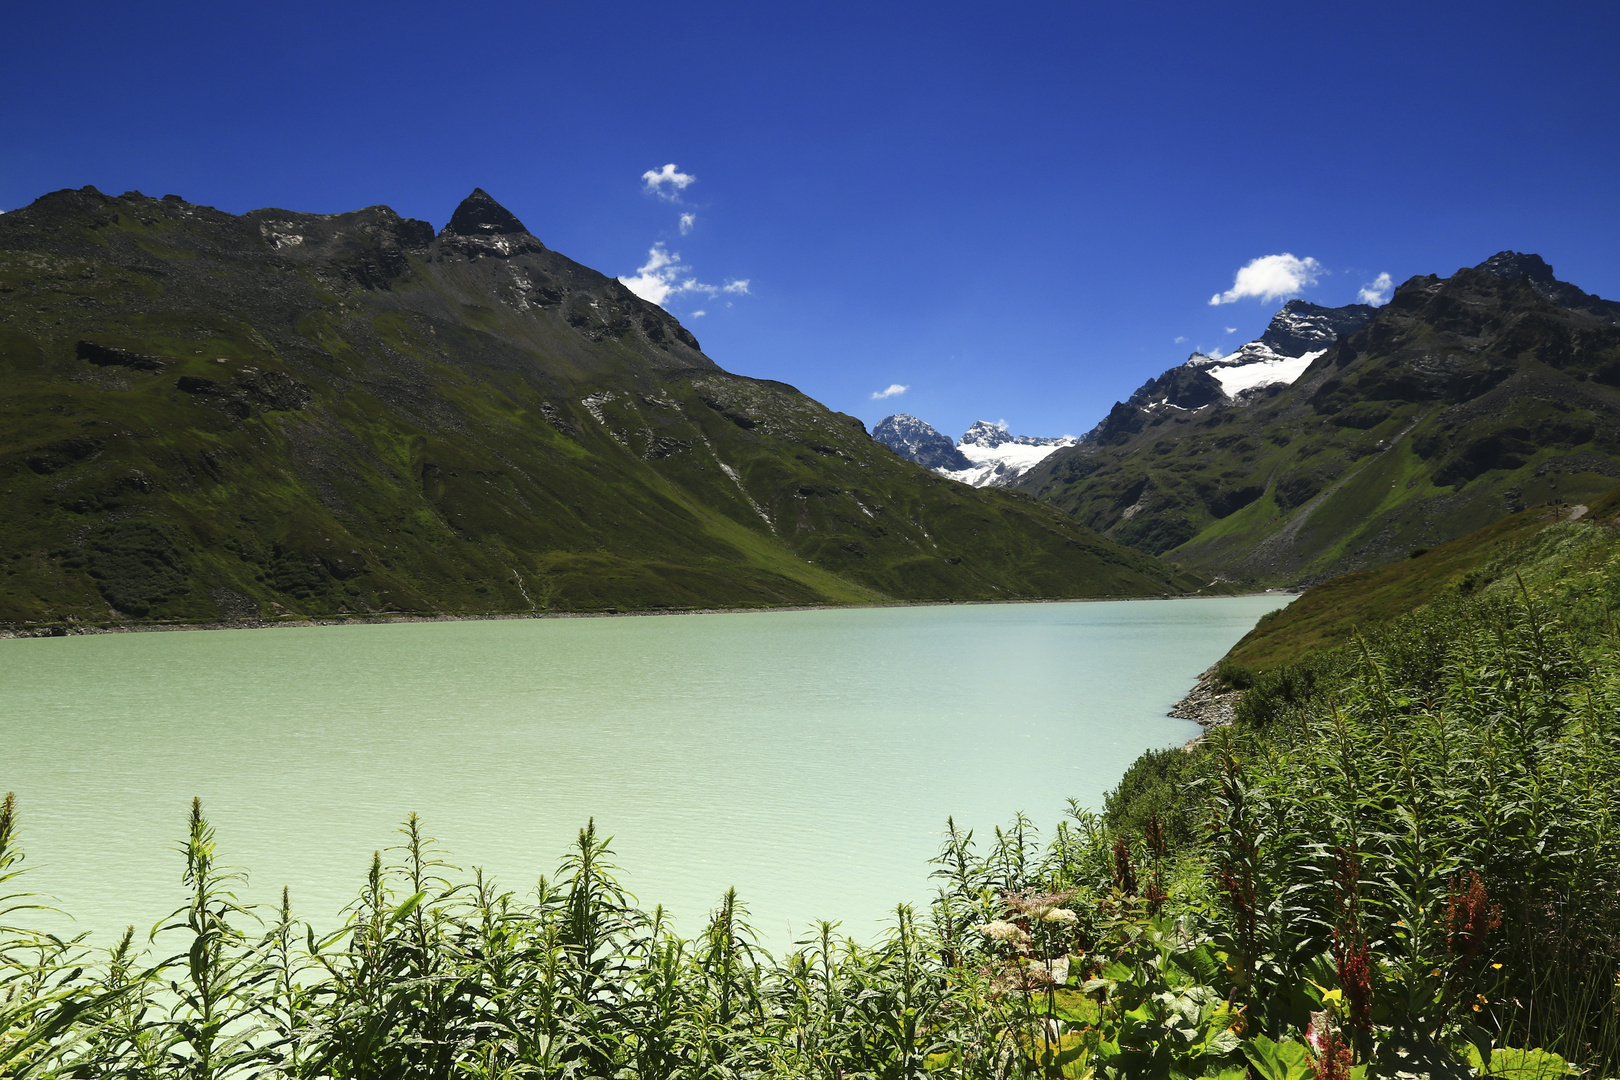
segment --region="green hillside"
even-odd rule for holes
[[[1620,483],[1620,307],[1556,280],[1539,257],[1503,253],[1477,268],[1409,280],[1364,327],[1341,337],[1295,382],[1188,409],[1166,404],[1120,404],[1087,442],[1052,455],[1017,485],[1114,539],[1218,574],[1273,584],[1308,582],[1405,558],[1412,549],[1435,546],[1538,503],[1588,500]]]
[[[1181,593],[1208,582],[1117,544],[1022,494],[971,490],[934,476],[870,440],[858,419],[833,412],[788,386],[724,372],[675,319],[610,279],[549,250],[491,198],[475,191],[441,232],[380,206],[330,217],[266,209],[238,217],[168,197],[106,196],[92,189],[57,192],[0,218],[0,554],[0,624],[17,626],[420,614],[460,614]]]

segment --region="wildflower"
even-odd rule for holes
[[[1051,917],[1053,912],[1059,910],[1058,905],[1068,900],[1075,894],[1071,891],[1051,893],[1012,893],[1005,898],[1007,904],[1014,912],[1035,920],[1068,922],[1072,919],[1064,916]]]
[[[1460,876],[1453,878],[1451,892],[1446,902],[1445,918],[1449,948],[1453,954],[1469,960],[1483,948],[1487,934],[1501,926],[1502,912],[1500,905],[1490,903],[1486,889],[1478,871],[1473,871],[1465,885]]]
[[[1306,1041],[1311,1053],[1313,1074],[1316,1080],[1348,1080],[1354,1059],[1354,1051],[1343,1039],[1332,1024],[1327,1012],[1312,1012],[1310,1024],[1306,1034]]]
[[[1078,916],[1073,910],[1054,907],[1041,916],[1042,921],[1070,924],[1078,923]]]
[[[996,942],[1010,942],[1016,945],[1021,945],[1029,940],[1028,935],[1016,924],[1002,920],[996,920],[974,928],[981,934]]]
[[[1332,950],[1338,977],[1348,1002],[1351,1021],[1361,1031],[1371,1031],[1372,969],[1370,953],[1364,936],[1358,932],[1350,935],[1344,934],[1335,928]]]
[[[1115,886],[1125,895],[1135,895],[1138,890],[1137,879],[1129,848],[1123,837],[1116,839],[1113,848],[1114,863],[1112,869]]]

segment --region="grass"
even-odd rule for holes
[[[856,422],[779,385],[727,375],[694,352],[680,366],[637,331],[592,341],[544,306],[521,310],[489,294],[482,263],[414,256],[386,289],[346,282],[330,265],[276,261],[250,221],[184,214],[173,203],[68,195],[6,217],[0,232],[0,284],[11,291],[0,341],[0,495],[9,511],[0,524],[0,624],[14,628],[354,616],[385,611],[448,615],[531,611],[518,580],[545,581],[543,610],[700,608],[912,600],[1155,595],[1192,592],[1205,582],[1148,556],[1112,545],[1056,511],[1003,491],[977,491],[936,478],[869,439]],[[180,392],[182,377],[246,387],[252,370],[278,373],[307,387],[313,403],[302,409]],[[554,254],[523,256],[525,273],[566,277],[572,290],[618,304],[616,284]],[[161,371],[94,366],[75,355],[83,339],[161,360]],[[103,541],[136,534],[166,537],[119,562]],[[90,440],[94,452],[68,458],[50,448]]]
[[[1385,624],[1447,594],[1476,588],[1489,570],[1518,546],[1556,527],[1561,529],[1573,508],[1542,506],[1523,511],[1448,543],[1425,549],[1421,556],[1348,574],[1324,582],[1260,623],[1229,652],[1232,661],[1255,668],[1274,669],[1301,660],[1314,651],[1346,644],[1355,632]],[[1573,531],[1597,543],[1612,535],[1615,517],[1620,514],[1620,492],[1610,492],[1593,500]],[[1498,580],[1503,572],[1499,567],[1490,580]]]
[[[1620,336],[1587,326],[1584,316],[1550,306],[1521,285],[1465,269],[1432,296],[1410,293],[1380,310],[1373,322],[1324,355],[1294,384],[1246,405],[1214,406],[1191,413],[1138,413],[1142,430],[1057,454],[1027,475],[1021,486],[1109,536],[1206,571],[1271,585],[1307,582],[1395,559],[1414,547],[1431,547],[1474,531],[1531,504],[1588,501],[1615,487],[1620,450],[1620,403],[1610,373],[1620,356]],[[1220,517],[1225,493],[1248,487],[1265,493],[1236,512]]]
[[[609,841],[587,825],[555,874],[521,895],[450,865],[413,817],[393,849],[375,858],[340,931],[316,938],[285,899],[276,911],[244,910],[200,805],[181,848],[187,893],[146,949],[130,936],[109,954],[28,931],[16,804],[0,811],[0,972],[0,1072],[39,1077],[685,1076],[1264,1078],[1606,1075],[1620,1071],[1620,832],[1611,803],[1620,779],[1620,640],[1610,611],[1620,596],[1620,548],[1604,526],[1517,522],[1475,539],[1472,561],[1433,551],[1474,576],[1467,590],[1384,593],[1429,601],[1287,666],[1259,671],[1228,657],[1221,676],[1246,690],[1238,721],[1197,746],[1148,753],[1130,769],[1098,818],[1077,807],[1045,837],[1022,816],[980,841],[951,827],[934,869],[937,897],[925,912],[899,907],[885,936],[860,944],[819,923],[781,958],[760,949],[736,894],[720,896],[705,931],[690,940],[672,934],[661,908],[639,909],[616,883]]]

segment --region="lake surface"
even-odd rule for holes
[[[611,836],[620,878],[647,908],[662,902],[683,932],[694,932],[727,886],[735,885],[766,945],[780,949],[818,918],[838,919],[856,937],[871,938],[898,901],[925,902],[947,815],[983,836],[1022,810],[1049,834],[1072,797],[1094,809],[1141,750],[1182,743],[1198,728],[1163,714],[1261,616],[1288,596],[1147,601],[954,606],[622,618],[520,620],[134,634],[0,641],[0,791],[16,791],[30,890],[49,893],[101,942],[133,922],[140,934],[184,901],[178,845],[193,794],[216,827],[222,860],[250,871],[246,899],[269,902],[288,884],[298,914],[328,928],[359,889],[373,851],[398,842],[397,825],[414,810],[459,867],[479,866],[520,895],[554,868],[589,817]]]

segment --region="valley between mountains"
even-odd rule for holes
[[[937,601],[1178,595],[1303,584],[1404,558],[1541,502],[1586,499],[1620,484],[1620,306],[1560,281],[1539,257],[1508,252],[1448,277],[1412,277],[1381,307],[1286,303],[1262,337],[1227,356],[1198,355],[1150,380],[1082,436],[1029,437],[981,422],[955,443],[915,416],[890,416],[873,431],[784,384],[727,373],[674,317],[614,280],[551,250],[487,193],[474,191],[439,230],[380,206],[329,216],[266,208],[237,216],[182,200],[81,189],[55,192],[0,218],[0,633],[53,633],[94,626]]]
[[[1150,380],[1092,429],[997,482],[1056,506],[1113,540],[1228,580],[1291,587],[1402,559],[1543,502],[1579,502],[1620,485],[1620,305],[1560,281],[1539,256],[1505,252],[1448,277],[1418,276],[1398,287],[1387,305],[1330,308],[1289,300],[1261,338],[1222,358],[1198,355]],[[949,440],[915,417],[892,417],[875,429],[898,450],[951,476],[953,466],[934,464]]]

